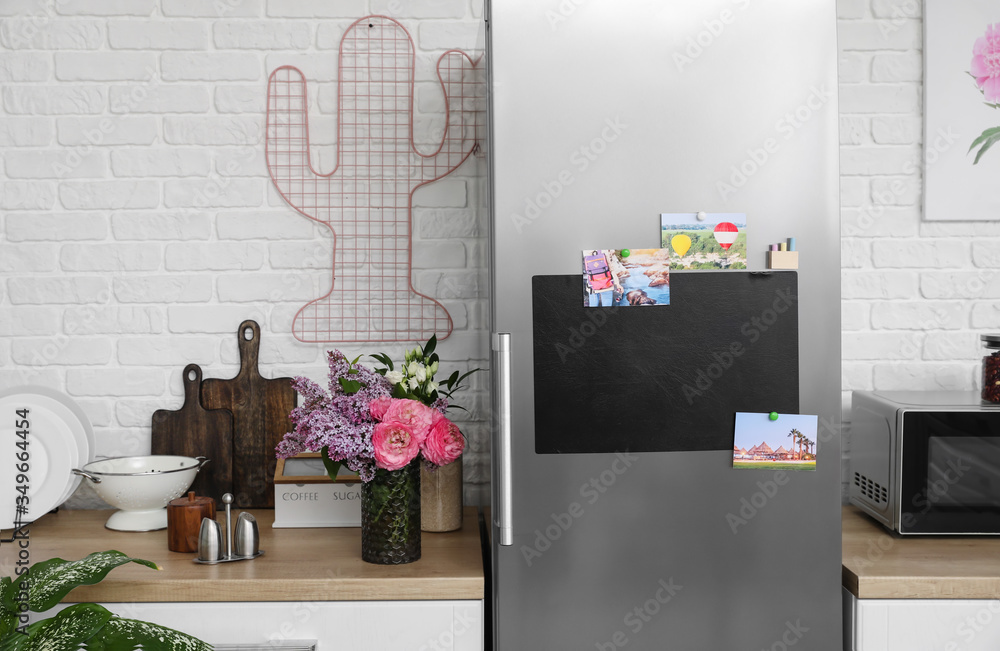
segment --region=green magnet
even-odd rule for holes
[[[624,257],[629,257],[631,253],[630,249],[622,249],[621,252],[621,256]]]
[[[773,412],[773,411],[769,413],[769,420],[773,421],[777,420],[779,416],[778,412]]]

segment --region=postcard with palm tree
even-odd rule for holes
[[[740,469],[763,469],[816,470],[816,446],[818,423],[817,415],[736,412],[736,418],[733,457],[733,467]]]

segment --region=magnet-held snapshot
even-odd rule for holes
[[[670,305],[670,252],[664,249],[586,249],[582,251],[583,267],[583,298],[585,307],[665,306]]]
[[[799,470],[816,470],[817,415],[783,414],[772,412],[762,413],[736,412],[733,456],[733,469],[771,470],[776,469]]]

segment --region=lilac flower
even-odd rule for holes
[[[434,409],[438,411],[442,414],[445,414],[449,406],[449,400],[440,396],[438,399],[433,402],[430,406]]]
[[[369,404],[377,398],[390,395],[392,386],[383,376],[359,365],[352,365],[340,351],[330,351],[328,355],[329,381],[328,392],[307,377],[296,377],[291,384],[302,398],[302,404],[288,414],[294,429],[287,433],[276,449],[278,458],[288,458],[305,451],[320,452],[325,446],[332,461],[342,463],[361,476],[362,481],[371,481],[375,470],[372,441],[372,431],[376,422],[369,412]]]

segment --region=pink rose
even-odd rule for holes
[[[421,444],[429,432],[433,418],[436,412],[419,401],[407,399],[394,399],[385,412],[381,420],[385,423],[394,422],[406,425],[418,440],[418,444]]]
[[[420,444],[410,428],[400,422],[385,422],[376,425],[373,430],[372,439],[376,466],[391,471],[398,470],[404,467],[417,456],[420,450]]]
[[[425,458],[436,465],[445,465],[454,461],[460,457],[464,449],[465,441],[457,425],[436,411],[436,416],[428,434],[422,445],[422,451]]]
[[[369,410],[373,418],[379,421],[382,421],[387,410],[392,402],[392,398],[386,396],[382,396],[372,401],[369,405]]]

